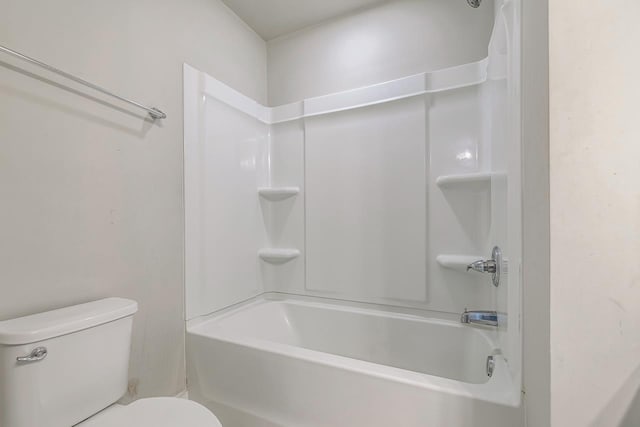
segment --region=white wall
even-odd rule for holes
[[[480,9],[471,9],[464,0],[398,0],[361,12],[324,23],[268,42],[269,78],[269,104],[275,106],[307,98],[378,83],[411,75],[475,61],[487,57],[487,48],[493,20],[493,6],[486,0]]]
[[[552,426],[638,426],[640,419],[630,420],[635,408],[622,424],[628,405],[640,389],[640,187],[640,129],[638,125],[640,90],[640,56],[637,49],[640,44],[640,3],[635,0],[595,1],[573,0],[554,0],[550,2],[551,184],[551,324]]]
[[[2,203],[0,214],[0,318],[3,319],[113,295],[136,299],[141,307],[136,317],[131,368],[132,395],[172,395],[184,388],[183,255],[182,102],[182,62],[189,62],[256,99],[266,103],[266,45],[218,0],[193,0],[178,2],[138,1],[41,1],[0,0],[0,44],[11,47],[137,100],[157,106],[169,116],[155,126],[143,120],[142,113],[118,102],[113,103],[131,114],[32,78],[4,64],[25,65],[4,55],[0,56],[0,188]],[[47,73],[26,67],[41,76]]]

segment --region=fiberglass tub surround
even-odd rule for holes
[[[518,425],[521,375],[520,298],[519,153],[517,71],[517,1],[498,7],[487,59],[273,107],[264,106],[206,74],[185,64],[185,157],[187,364],[190,397],[216,411],[223,424],[278,426],[430,425],[511,427]],[[467,270],[468,263],[490,259],[493,246],[502,248],[500,286],[493,285],[491,275]],[[460,318],[465,309],[496,311],[498,327],[461,324]]]

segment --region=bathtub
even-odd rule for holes
[[[493,331],[463,325],[454,320],[390,311],[380,307],[355,306],[306,298],[265,296],[217,314],[189,321],[187,327],[187,368],[189,397],[215,412],[225,426],[234,427],[491,427],[521,427],[520,391],[511,378],[506,362],[496,349],[492,339]],[[494,354],[495,367],[492,377],[487,376],[486,358]]]

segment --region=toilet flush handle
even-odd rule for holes
[[[44,347],[37,347],[27,356],[22,357],[18,357],[15,359],[19,362],[27,363],[32,362],[40,361],[46,358],[46,357],[48,353],[47,349]]]

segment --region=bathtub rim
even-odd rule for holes
[[[460,320],[460,315],[444,311],[440,311],[397,305],[354,301],[338,298],[333,298],[329,296],[311,295],[303,295],[292,293],[273,291],[270,291],[249,297],[227,307],[205,314],[185,319],[187,328],[194,327],[211,319],[216,318],[237,309],[258,301],[294,301],[316,303],[323,303],[327,305],[369,310],[374,311],[412,316],[420,318],[431,319],[446,320],[456,322]],[[479,330],[493,331],[493,328],[478,326]]]
[[[318,307],[333,310],[337,309],[364,314],[390,317],[412,321],[420,321],[459,327],[471,327],[455,324],[450,313],[429,312],[421,311],[420,315],[413,310],[386,310],[378,308],[371,308],[371,304],[361,303],[352,305],[348,303],[336,304],[331,300],[320,298],[276,293],[278,295],[260,295],[213,313],[188,320],[186,325],[187,343],[187,351],[191,351],[188,336],[190,335],[241,346],[278,355],[286,358],[304,360],[308,362],[332,367],[337,369],[371,376],[388,381],[393,381],[419,388],[516,408],[521,406],[521,392],[513,380],[507,362],[500,353],[494,354],[495,368],[493,376],[484,383],[475,384],[438,376],[375,363],[259,338],[243,336],[232,336],[221,333],[217,334],[203,329],[209,324],[218,322],[255,306],[279,302]],[[494,341],[486,333],[487,329],[473,327],[492,343],[492,347],[497,348]]]

